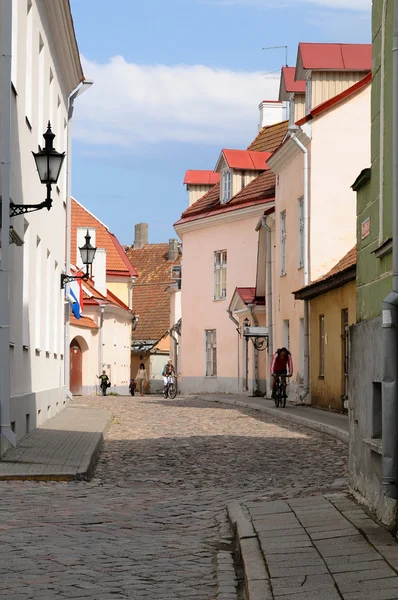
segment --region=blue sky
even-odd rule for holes
[[[161,242],[175,236],[173,225],[187,205],[187,195],[182,183],[186,169],[213,169],[222,147],[245,148],[257,134],[258,106],[260,100],[276,98],[279,86],[277,70],[284,64],[284,50],[262,51],[262,47],[288,45],[289,64],[295,65],[298,41],[370,43],[370,0],[147,0],[143,2],[128,0],[114,0],[111,5],[103,0],[71,0],[73,17],[86,77],[94,79],[94,86],[77,100],[74,116],[73,193],[80,202],[97,215],[124,244],[133,243],[135,222],[149,222],[149,242]]]

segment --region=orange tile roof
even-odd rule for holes
[[[228,165],[231,169],[254,170],[263,170],[267,168],[267,164],[266,163],[271,154],[270,152],[263,152],[243,150],[223,149],[222,153]]]
[[[259,133],[253,142],[246,148],[251,151],[269,152],[272,153],[280,146],[287,132],[288,125],[288,121],[284,121],[270,126],[265,126]]]
[[[111,274],[129,277],[137,275],[136,270],[126,258],[125,254],[120,244],[115,236],[109,232],[108,228],[72,197],[72,212],[71,235],[71,263],[76,265],[77,239],[77,227],[86,227],[95,228],[96,232],[96,247],[106,249],[106,256],[107,274]]]
[[[350,279],[355,279],[354,267],[356,266],[357,258],[357,248],[355,246],[327,273],[310,284],[293,293],[298,297],[301,296],[315,297],[321,293],[324,293],[326,287],[324,284],[330,283],[331,285],[330,289],[333,289],[333,281],[338,279],[339,276],[352,271],[352,277],[350,274]]]
[[[296,67],[290,67],[286,66],[282,67],[281,80],[281,89],[284,85],[285,90],[287,94],[294,93],[306,93],[306,81],[300,80],[295,80]]]
[[[372,68],[372,44],[351,44],[329,43],[299,43],[297,63],[301,62],[301,65],[304,70],[331,70],[335,71],[339,70],[350,71],[370,71]]]
[[[214,185],[220,181],[220,174],[213,171],[207,170],[187,170],[185,176],[183,183],[189,185]]]
[[[99,329],[98,325],[96,324],[94,320],[88,317],[84,316],[83,315],[80,319],[76,319],[74,315],[70,315],[70,324],[75,326],[92,329]]]
[[[126,252],[128,258],[135,266],[138,272],[138,277],[134,284],[133,291],[133,312],[140,317],[136,328],[133,332],[133,339],[142,341],[159,340],[170,328],[170,295],[165,289],[173,283],[170,272],[173,265],[181,264],[181,257],[174,261],[168,260],[168,252],[169,246],[166,242],[161,244],[147,244],[141,249],[129,248]]]

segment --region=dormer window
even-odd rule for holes
[[[226,169],[222,171],[222,188],[221,203],[224,204],[228,202],[230,200],[231,196],[231,173],[229,169]]]

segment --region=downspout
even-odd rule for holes
[[[103,334],[104,312],[105,306],[106,305],[103,304],[99,305],[100,311],[100,325],[99,346],[99,375],[101,375],[103,368]]]
[[[9,290],[9,243],[11,179],[11,64],[12,42],[12,0],[2,0],[2,16],[0,46],[1,71],[2,75],[1,84],[1,102],[2,120],[1,143],[1,243],[0,280],[0,432],[15,448],[16,444],[16,434],[11,430],[10,375],[10,313]]]
[[[238,391],[239,393],[240,377],[240,330],[239,321],[233,317],[232,311],[228,308],[227,310],[229,317],[236,326],[236,330],[238,335],[237,338],[237,367],[238,387]]]
[[[381,35],[381,50],[380,91],[380,147],[379,170],[379,246],[384,242],[384,158],[384,147],[385,111],[385,34],[387,10],[387,4],[388,0],[383,0]]]
[[[174,346],[175,368],[175,372],[178,377],[178,348],[179,344],[178,340],[175,336],[173,332],[175,331],[173,326],[170,331],[169,334],[172,339],[174,342]]]
[[[271,229],[266,222],[266,217],[263,217],[263,226],[266,231],[266,241],[267,263],[267,306],[268,328],[268,352],[269,366],[270,367],[273,355],[273,327],[272,290],[272,268],[271,245]],[[269,367],[269,383],[268,384],[270,392],[272,387],[272,378]]]
[[[392,153],[393,157],[392,176],[392,291],[384,300],[382,306],[382,358],[383,362],[382,395],[383,466],[383,488],[385,496],[398,501],[398,440],[397,436],[398,422],[398,288],[398,0],[394,0],[393,70],[393,83],[392,114],[393,144]]]
[[[308,150],[296,136],[296,132],[299,128],[296,126],[288,129],[291,138],[299,148],[303,154],[304,161],[303,172],[303,187],[304,191],[303,198],[304,228],[303,234],[304,236],[304,271],[303,276],[304,282],[304,286],[308,285],[310,281],[309,268],[309,171]],[[304,388],[299,400],[303,401],[308,396],[310,389],[309,382],[309,309],[308,301],[304,300]]]
[[[67,184],[66,197],[66,247],[65,270],[66,274],[70,275],[71,259],[71,182],[72,160],[72,121],[75,99],[91,87],[93,81],[89,80],[85,80],[79,84],[77,88],[71,93],[68,99],[68,125],[67,130],[66,179]],[[70,353],[69,349],[70,343],[70,305],[68,300],[65,304],[64,350],[64,382],[67,395],[72,398],[70,391]],[[65,297],[68,298],[70,290],[69,282],[65,287]]]

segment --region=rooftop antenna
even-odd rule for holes
[[[288,46],[275,46],[271,47],[266,47],[262,48],[262,50],[266,50],[281,49],[285,49],[285,66],[288,66]]]

